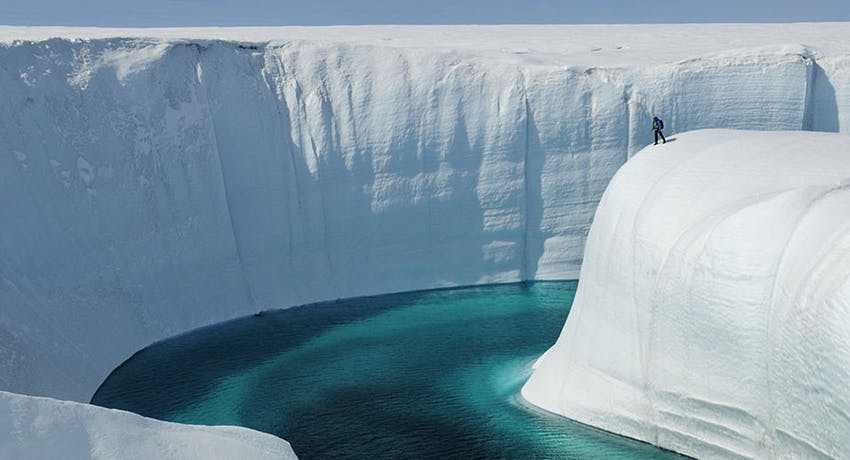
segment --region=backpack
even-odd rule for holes
[[[660,130],[664,129],[664,125],[662,120],[660,118],[656,118],[655,121],[658,129]]]

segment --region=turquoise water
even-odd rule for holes
[[[547,282],[420,292],[352,299],[268,312],[205,328],[155,344],[138,353],[114,371],[92,398],[93,404],[124,409],[164,420],[187,423],[241,425],[287,438],[301,459],[331,458],[544,458],[611,459],[678,458],[675,454],[604,432],[531,408],[523,403],[518,392],[530,373],[530,365],[558,336],[575,293],[576,282]]]

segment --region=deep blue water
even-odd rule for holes
[[[92,404],[124,409],[159,419],[184,423],[241,425],[277,435],[289,441],[301,459],[376,458],[544,458],[613,459],[678,458],[675,454],[572,422],[527,406],[518,394],[534,360],[555,341],[567,315],[576,289],[576,282],[550,282],[429,291],[352,299],[268,312],[197,330],[159,343],[140,351],[114,371],[93,397]]]

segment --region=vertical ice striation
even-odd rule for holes
[[[110,369],[147,343],[188,329],[255,311],[333,298],[455,285],[576,277],[593,211],[608,181],[629,156],[651,140],[647,117],[658,112],[674,131],[713,127],[768,129],[838,129],[846,111],[836,101],[850,86],[845,60],[833,57],[818,65],[804,47],[788,47],[721,53],[655,65],[571,65],[568,57],[506,58],[462,47],[408,46],[314,39],[250,43],[219,40],[102,38],[87,40],[51,40],[0,44],[0,154],[0,201],[4,207],[0,239],[0,389],[85,400]]]

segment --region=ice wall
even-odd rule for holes
[[[570,315],[557,343],[541,359],[522,393],[528,401],[569,418],[700,458],[848,458],[850,390],[850,272],[850,136],[821,133],[708,130],[682,134],[675,143],[642,150],[617,173],[603,196],[588,238],[579,288]]]
[[[240,427],[222,426],[215,427],[186,425],[159,421],[127,412],[72,402],[0,392],[0,458],[9,459],[48,460],[60,458],[85,459],[149,458],[168,459],[232,459],[237,458],[295,460],[296,456],[287,442],[271,435]]]
[[[595,67],[596,48],[574,54],[476,51],[474,46],[394,45],[392,40],[357,41],[368,29],[358,29],[340,38],[276,40],[261,42],[153,38],[17,41],[0,45],[0,200],[0,389],[86,401],[112,367],[151,342],[199,326],[256,311],[332,298],[455,285],[576,277],[591,216],[606,184],[627,157],[651,140],[648,116],[661,113],[671,132],[712,126],[764,129],[838,129],[848,112],[837,102],[850,86],[844,59],[798,46],[744,49],[655,64],[656,54],[611,48]],[[422,29],[426,35],[440,37],[438,29]]]

